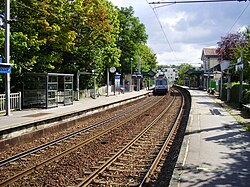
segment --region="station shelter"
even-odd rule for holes
[[[24,75],[23,83],[22,104],[25,108],[33,107],[50,108],[57,107],[60,105],[68,105],[73,104],[74,97],[73,86],[73,79],[74,75],[72,74],[49,73],[28,73]]]

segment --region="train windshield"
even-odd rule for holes
[[[167,85],[167,80],[156,80],[156,85]]]

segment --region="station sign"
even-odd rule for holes
[[[242,58],[241,57],[237,59],[237,63],[241,63],[242,62]]]
[[[0,63],[0,73],[6,73],[4,74],[8,73],[11,73],[11,65],[10,64]]]
[[[235,70],[238,71],[243,71],[244,66],[243,63],[242,64],[238,64],[235,66]]]

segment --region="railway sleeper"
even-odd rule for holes
[[[119,178],[124,178],[124,175],[113,174],[103,173],[102,172],[101,176],[106,177]],[[139,178],[131,175],[127,175],[129,176],[126,176],[126,178],[130,178],[134,179]]]
[[[118,161],[128,161],[130,159],[125,158],[121,158],[123,157],[119,158],[121,157],[117,158]]]
[[[148,150],[150,148],[146,147],[142,147],[139,149],[144,150]],[[159,149],[160,146],[159,145],[155,145],[154,147],[158,149]],[[152,147],[153,145],[150,146]]]
[[[126,166],[127,164],[119,162],[114,162],[113,165],[120,166]]]
[[[141,145],[132,145],[131,147],[132,149],[136,149],[141,148]]]
[[[76,181],[84,181],[84,178],[77,178]],[[91,174],[91,173],[90,172],[90,174]]]
[[[145,160],[152,161],[152,159],[154,159],[157,155],[158,154],[155,154],[147,156],[147,159],[144,158],[144,155],[137,155],[136,158],[138,160]]]
[[[19,160],[23,161],[27,161],[31,159],[26,158],[22,158]]]
[[[97,184],[107,185],[112,186],[129,186],[134,187],[139,186],[139,183],[135,183],[127,184],[128,183],[124,184],[126,183],[121,183],[109,182],[96,179],[93,181],[93,182]]]
[[[92,166],[91,169],[95,170],[100,168],[100,166]]]
[[[89,175],[93,173],[92,171],[84,171],[85,176],[86,175]]]
[[[137,153],[138,151],[134,149],[128,149],[130,150],[126,150],[126,152],[131,153]]]
[[[141,162],[146,163],[152,163],[152,160],[154,159],[141,159],[140,162],[141,164]]]
[[[145,165],[141,164],[142,165],[138,164],[140,165],[136,165],[136,167],[140,167],[143,168],[143,167],[147,168],[151,166],[150,164],[143,164]]]
[[[40,157],[40,155],[38,154],[31,154],[31,156],[36,157]]]
[[[119,169],[114,167],[110,167],[106,169],[108,169],[110,171],[126,172],[132,172],[143,173],[148,171],[146,169],[138,170],[134,170],[128,169],[130,170],[126,169]]]

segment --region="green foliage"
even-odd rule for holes
[[[186,73],[188,69],[193,69],[193,66],[189,64],[182,64],[181,63],[180,68],[178,72],[179,79],[178,80],[178,84],[183,85],[183,79],[184,81],[187,76],[188,78],[188,74]]]
[[[243,76],[244,81],[250,83],[250,51],[250,28],[246,28],[246,31],[242,33],[243,36],[245,40],[245,45],[242,47],[238,46],[234,52],[233,57],[234,57],[233,60],[235,62],[237,62],[237,60],[240,56],[241,52],[242,54],[244,66],[244,71],[243,69],[244,78]]]
[[[95,70],[97,76],[97,84],[101,85],[106,81],[105,76],[106,68],[114,66],[122,73],[130,71],[130,65],[132,57],[133,59],[133,68],[136,69],[138,56],[142,58],[143,70],[148,70],[156,67],[156,55],[146,46],[147,36],[144,25],[134,15],[133,7],[119,9],[110,2],[106,0],[77,0],[73,1],[63,0],[51,1],[53,0],[34,1],[20,0],[18,1],[11,1],[11,18],[15,18],[16,22],[11,24],[11,62],[13,66],[11,77],[12,88],[21,89],[21,84],[20,79],[25,72],[42,72],[75,73],[78,71],[88,71]],[[0,54],[4,57],[4,31],[2,28],[0,31]],[[91,76],[87,76],[84,80],[86,85],[91,85]],[[4,12],[5,1],[0,1],[0,12]],[[0,82],[4,81],[0,78]]]
[[[157,59],[156,54],[154,54],[152,50],[146,45],[144,44],[142,44],[138,46],[138,56],[140,57],[141,61],[141,72],[147,72],[151,69],[156,69]],[[134,67],[134,69],[139,69],[136,67]]]
[[[244,73],[244,81],[250,83],[250,68],[249,64],[250,60],[250,29],[248,26],[244,32],[240,33],[232,34],[228,34],[226,37],[222,37],[221,41],[217,43],[219,44],[217,50],[218,54],[222,57],[221,61],[227,59],[231,61],[231,65],[237,63],[237,59],[241,58],[241,54],[242,54],[244,66],[243,75]],[[237,75],[240,72],[235,72],[233,73]]]
[[[243,96],[242,103],[245,104],[249,104],[250,102],[250,90],[248,89],[247,91],[247,89],[243,91]]]
[[[120,30],[119,39],[117,43],[121,50],[121,55],[120,59],[121,67],[118,69],[121,73],[123,76],[125,72],[126,73],[130,72],[131,66],[131,62],[132,60],[132,64],[133,70],[137,70],[138,58],[139,57],[141,58],[141,62],[145,62],[145,65],[149,63],[148,60],[149,60],[147,56],[151,56],[150,58],[154,59],[152,51],[149,50],[145,45],[148,36],[147,35],[145,29],[146,31],[144,24],[140,23],[139,19],[133,16],[134,12],[134,11],[132,7],[131,6],[127,8],[122,7],[119,11]],[[156,60],[152,61],[152,67],[153,65],[154,64]]]

